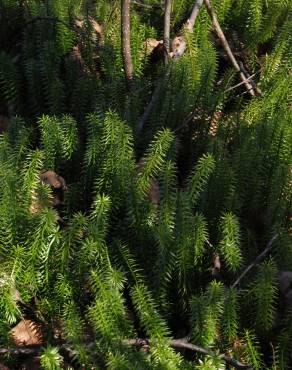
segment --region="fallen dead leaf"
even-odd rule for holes
[[[100,36],[102,36],[103,32],[103,30],[102,26],[98,23],[90,16],[89,17],[89,21],[90,21],[92,26],[96,33]]]
[[[40,325],[30,320],[23,319],[13,328],[11,330],[11,335],[13,340],[15,344],[19,346],[24,345],[38,345],[43,343],[43,336],[42,332],[41,327]]]
[[[49,170],[50,171],[45,171],[40,174],[39,177],[42,183],[47,184],[53,188],[57,189],[62,188],[62,190],[66,191],[67,190],[66,183],[63,177],[59,176],[58,174],[53,171]]]

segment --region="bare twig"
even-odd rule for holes
[[[13,348],[0,348],[0,355],[6,355],[8,354],[16,356],[23,355],[34,355],[40,352],[45,346],[39,345],[37,346],[25,346]],[[204,355],[208,355],[212,356],[213,352],[205,348],[189,343],[185,339],[175,339],[170,341],[170,346],[175,349],[184,349],[193,351]],[[150,339],[145,339],[138,338],[134,339],[126,339],[122,341],[123,345],[140,347],[151,346]],[[249,369],[253,368],[249,365],[246,365],[224,354],[221,354],[220,357],[228,364],[238,369]],[[69,346],[65,344],[57,344],[56,347],[60,350],[65,351],[69,353],[70,357],[75,356],[77,352]],[[83,345],[87,348],[91,349],[95,348],[95,342],[90,342]]]
[[[262,92],[258,86],[256,84],[252,78],[253,76],[250,75],[241,61],[239,61],[239,64],[241,69],[247,78],[251,83],[253,87],[257,94],[257,95],[262,96]]]
[[[167,64],[169,56],[170,36],[170,28],[171,8],[171,0],[165,0],[165,4],[164,21],[164,36],[163,40],[165,51],[165,61]]]
[[[264,251],[259,255],[256,258],[241,274],[237,279],[232,285],[231,288],[235,288],[238,284],[239,285],[242,280],[249,271],[260,262],[262,261],[262,260],[271,249],[275,240],[278,238],[278,234],[277,234],[272,237],[272,238],[268,243]]]
[[[238,94],[234,96],[232,96],[224,103],[227,103],[232,100],[236,99],[242,96],[247,94],[248,92],[248,90],[247,90],[243,91],[244,92]]]
[[[40,352],[43,347],[41,346],[22,346],[24,347],[10,348],[0,348],[0,355],[5,355],[7,354],[15,356],[24,355],[31,355]]]
[[[243,80],[242,82],[239,83],[226,89],[224,92],[225,93],[235,89],[240,86],[244,84]],[[254,74],[248,77],[247,80],[250,80],[258,74],[256,73],[254,73]]]
[[[180,339],[176,339],[178,340],[172,340],[170,345],[174,348],[179,348],[186,349],[199,353],[206,355],[211,355],[211,357],[213,353],[209,350],[199,346],[189,343],[186,342]],[[221,358],[228,364],[238,369],[251,369],[253,368],[249,365],[244,364],[236,360],[235,359],[225,355],[226,354],[221,354],[220,357]]]
[[[238,72],[241,79],[244,84],[251,95],[254,96],[256,95],[253,87],[246,77],[239,65],[233,53],[232,52],[230,47],[225,36],[219,23],[216,15],[212,7],[210,0],[204,0],[204,3],[207,9],[209,15],[212,21],[213,26],[217,34],[218,38],[219,38],[226,53],[236,71]]]
[[[199,13],[199,11],[203,3],[203,0],[197,0],[192,10],[191,14],[189,18],[185,24],[184,27],[190,32],[194,31],[193,30],[196,19]]]
[[[198,112],[196,108],[191,112],[189,113],[187,117],[186,117],[181,125],[176,128],[173,132],[176,133],[189,124],[195,117]],[[202,90],[203,84],[201,84],[200,91],[199,89],[198,96],[200,96]],[[209,67],[208,73],[206,77],[208,78],[209,74],[211,69]],[[195,102],[194,106],[196,106],[197,102]],[[209,242],[208,242],[210,246],[211,246]],[[213,249],[213,246],[212,247]]]
[[[139,136],[139,133],[143,130],[144,126],[152,112],[155,106],[159,99],[160,93],[162,86],[162,84],[165,78],[163,78],[157,83],[156,87],[153,92],[151,99],[138,123],[136,130],[136,131]],[[202,0],[196,0],[189,19],[188,20],[185,25],[189,32],[192,32],[200,8],[202,4]],[[178,56],[178,58],[182,56],[185,50],[185,46],[182,51]],[[169,69],[167,69],[166,74],[166,79],[169,75]],[[165,19],[167,19],[167,17],[165,14]],[[185,40],[184,43],[185,45]]]
[[[162,78],[157,84],[153,92],[151,99],[138,123],[136,130],[137,134],[139,135],[143,128],[146,122],[153,110],[155,106],[159,99],[160,93],[162,86],[163,82]],[[165,4],[164,25],[164,45],[166,54],[165,57],[165,62],[168,63],[169,48],[170,26],[171,1],[172,0],[165,0]],[[169,69],[167,69],[166,76],[170,75],[169,74]]]
[[[131,54],[130,35],[130,0],[121,0],[121,16],[122,44],[122,48],[123,62],[125,74],[126,84],[129,91],[133,87],[133,66]]]
[[[175,133],[176,133],[189,124],[193,119],[197,113],[196,109],[195,111],[191,112],[184,120],[182,124],[172,131]]]
[[[192,33],[194,28],[195,22],[199,13],[199,11],[203,3],[203,0],[196,0],[195,4],[194,5],[190,16],[183,26],[181,31],[178,34],[172,41],[172,51],[170,54],[171,57],[176,59],[181,57],[185,52],[187,48],[187,44],[185,39],[184,32],[185,31]]]
[[[138,123],[136,130],[138,136],[140,134],[144,126],[153,110],[157,103],[159,99],[161,90],[163,85],[163,81],[168,78],[170,71],[169,66],[168,68],[165,75],[165,76],[161,78],[158,82],[155,88],[151,97],[151,99],[144,112]]]

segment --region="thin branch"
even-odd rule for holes
[[[42,350],[43,346],[41,345],[37,345],[39,346],[27,346],[12,348],[0,348],[0,355],[7,355],[7,354],[15,356],[24,355],[31,355],[39,353]]]
[[[6,355],[8,354],[16,356],[23,355],[34,355],[40,352],[46,345],[38,345],[36,346],[25,346],[13,348],[0,348],[0,355]],[[175,339],[170,341],[170,346],[175,349],[185,349],[193,351],[204,355],[208,355],[212,356],[213,352],[205,348],[189,343],[185,339]],[[149,339],[144,339],[138,338],[136,339],[126,339],[121,342],[125,345],[140,347],[150,346],[151,344]],[[228,356],[221,354],[220,357],[228,364],[238,369],[251,369],[251,365],[246,365]],[[54,346],[61,350],[67,351],[71,357],[77,354],[77,352],[69,346],[65,344],[57,344]],[[91,349],[95,348],[95,342],[90,342],[83,345],[87,348]]]
[[[257,94],[257,95],[262,96],[262,92],[258,86],[256,84],[252,78],[252,77],[246,69],[242,62],[240,60],[239,63],[241,69],[247,78],[251,83]]]
[[[240,86],[244,84],[243,80],[242,82],[239,83],[226,89],[224,92],[225,93],[235,89]],[[247,80],[250,80],[257,75],[258,71],[257,73],[255,73],[247,78]]]
[[[171,57],[176,59],[181,57],[185,52],[187,48],[187,44],[184,35],[184,31],[188,31],[188,32],[192,33],[194,28],[195,22],[199,13],[199,11],[203,3],[203,0],[196,0],[196,1],[192,9],[191,15],[188,19],[184,24],[181,30],[178,34],[173,40],[172,45],[172,51],[170,54]]]
[[[179,131],[191,122],[195,117],[197,113],[197,109],[195,107],[194,111],[190,112],[187,117],[186,117],[181,125],[176,128],[173,132],[176,133]],[[202,83],[199,90],[196,101],[194,105],[196,107],[198,99],[198,98],[201,94],[201,93],[203,86],[204,83]],[[206,77],[207,79],[211,70],[211,68],[209,68],[208,73]],[[209,242],[208,242],[210,246],[211,246]]]
[[[159,99],[160,93],[162,86],[162,82],[163,82],[165,78],[163,78],[157,83],[156,87],[153,92],[151,99],[146,108],[142,116],[139,121],[136,129],[137,135],[139,135],[152,112],[155,106]],[[193,30],[198,13],[202,5],[202,0],[196,0],[196,1],[192,10],[190,17],[186,23],[185,26],[189,31],[190,33]],[[186,48],[184,47],[183,51],[182,51],[178,57],[182,56]],[[166,79],[169,75],[169,68],[166,72]],[[166,14],[165,17],[166,19]]]
[[[172,340],[170,345],[174,348],[179,348],[186,349],[199,353],[212,356],[213,353],[209,350],[199,346],[188,343],[180,339],[176,339],[178,340]],[[235,359],[225,355],[226,354],[221,354],[220,357],[221,358],[228,364],[238,369],[252,369],[252,365],[247,365],[240,362]]]
[[[175,133],[176,133],[189,124],[193,119],[197,113],[196,109],[195,111],[191,112],[184,120],[182,124],[172,131]],[[237,84],[226,89],[224,92],[225,93],[235,89],[240,86],[244,84],[244,82],[241,82]],[[251,80],[254,77],[259,73],[259,71],[248,77],[247,80]],[[247,93],[249,91],[244,91],[244,93],[237,96],[236,97],[240,96]],[[227,100],[227,101],[228,102],[230,99]]]
[[[234,96],[232,96],[224,103],[227,103],[232,100],[236,99],[242,96],[247,94],[248,92],[248,90],[246,90]]]
[[[125,74],[127,89],[131,90],[133,83],[133,66],[131,54],[130,33],[130,0],[121,0],[121,28],[122,36],[121,34],[122,44],[122,48],[123,62]]]
[[[152,94],[151,99],[144,112],[138,123],[136,130],[137,135],[139,135],[144,127],[144,126],[153,110],[159,100],[160,96],[160,93],[163,85],[163,81],[169,77],[170,71],[169,67],[168,66],[165,76],[162,77],[158,82]]]
[[[164,21],[164,36],[163,40],[165,51],[165,63],[169,62],[168,61],[169,56],[170,38],[170,30],[171,10],[171,0],[165,0],[165,4]]]
[[[140,120],[139,121],[136,129],[137,135],[139,135],[143,128],[146,122],[153,110],[160,97],[160,93],[162,86],[164,78],[158,82],[153,92],[151,99],[144,112]],[[167,65],[169,53],[170,26],[171,1],[172,0],[165,0],[165,4],[164,25],[164,37],[165,57],[165,61]],[[169,68],[166,73],[166,78],[169,74]]]
[[[185,24],[185,28],[190,32],[192,32],[195,24],[196,19],[199,13],[199,11],[203,3],[203,0],[197,0],[192,10],[192,12],[189,18]]]
[[[176,133],[189,124],[193,119],[197,113],[196,109],[195,111],[194,111],[189,114],[188,115],[184,120],[182,124],[175,129],[174,128],[173,132]]]
[[[212,21],[213,26],[217,34],[218,38],[219,38],[226,53],[236,71],[238,72],[240,77],[242,81],[245,85],[247,89],[252,96],[255,96],[256,94],[252,85],[247,79],[245,75],[239,65],[233,53],[232,52],[230,47],[225,36],[219,23],[216,15],[212,7],[210,0],[204,0],[204,3],[207,9],[207,11]]]
[[[274,241],[278,238],[278,234],[277,234],[272,237],[272,238],[268,243],[264,251],[259,255],[256,258],[241,274],[237,279],[232,285],[231,288],[235,288],[238,284],[239,285],[242,280],[245,276],[251,269],[262,261],[262,260],[266,255],[272,248]]]

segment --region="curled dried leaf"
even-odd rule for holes
[[[48,202],[41,199],[37,191],[33,191],[32,200],[30,207],[30,213],[34,215],[39,214],[44,207],[45,206],[50,206],[55,207],[63,203],[64,198],[64,194],[67,190],[66,182],[64,178],[53,171],[49,170],[50,171],[45,171],[39,174],[40,183],[50,186],[52,190],[52,196],[49,200],[49,205]]]
[[[55,171],[50,171],[45,171],[40,174],[39,177],[41,182],[50,186],[55,189],[61,189],[64,191],[68,190],[67,189],[66,183],[63,177],[54,172]]]
[[[75,22],[76,27],[78,28],[82,28],[84,24],[84,22],[85,21],[81,20],[76,19]]]
[[[103,29],[102,25],[98,23],[95,19],[90,16],[89,15],[88,19],[94,31],[95,31],[99,38],[102,38],[103,36]],[[85,24],[84,20],[76,19],[75,22],[75,26],[79,29],[83,29]]]
[[[72,50],[69,57],[70,59],[76,62],[81,66],[79,67],[83,67],[85,66],[85,62],[83,58],[82,57],[81,53],[81,49],[79,45],[75,45]]]
[[[30,320],[23,319],[12,329],[11,330],[11,336],[15,344],[19,346],[26,345],[38,345],[43,343],[43,338],[42,329],[40,325]]]
[[[184,53],[186,49],[186,42],[184,37],[182,36],[176,36],[172,41],[171,46],[171,50],[170,57],[173,58],[177,58],[181,57]]]
[[[103,27],[90,16],[89,15],[89,20],[95,32],[101,37],[103,33]]]
[[[162,40],[158,40],[153,38],[149,38],[145,40],[146,51],[146,55],[148,55],[152,53],[154,49],[158,47],[158,46],[163,44],[163,42]]]
[[[213,255],[213,263],[212,274],[215,278],[220,276],[221,264],[220,258],[218,254],[218,253],[215,252]]]

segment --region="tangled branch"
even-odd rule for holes
[[[130,0],[121,0],[121,7],[122,11],[121,22],[122,22],[121,26],[122,38],[121,36],[122,42],[122,48],[123,62],[125,74],[126,83],[128,90],[131,90],[133,83],[133,65],[131,53],[130,34]]]
[[[14,348],[0,348],[0,355],[7,355],[7,354],[16,356],[25,355],[35,355],[39,353],[44,347],[43,345],[38,345],[36,346],[26,346]],[[183,338],[181,339],[177,339],[171,340],[170,345],[173,349],[183,349],[192,351],[203,355],[207,355],[211,356],[214,354],[209,350],[200,346],[189,343]],[[151,343],[149,339],[144,339],[138,338],[136,339],[127,339],[123,340],[122,344],[129,346],[133,346],[142,348],[151,346]],[[237,360],[224,354],[220,354],[220,358],[226,362],[226,364],[230,365],[238,369],[251,369],[253,368],[249,365],[244,364]],[[76,351],[69,346],[65,344],[60,344],[55,346],[60,350],[65,351],[69,353],[70,357],[76,356]],[[95,348],[95,342],[91,342],[86,344],[86,348]]]

